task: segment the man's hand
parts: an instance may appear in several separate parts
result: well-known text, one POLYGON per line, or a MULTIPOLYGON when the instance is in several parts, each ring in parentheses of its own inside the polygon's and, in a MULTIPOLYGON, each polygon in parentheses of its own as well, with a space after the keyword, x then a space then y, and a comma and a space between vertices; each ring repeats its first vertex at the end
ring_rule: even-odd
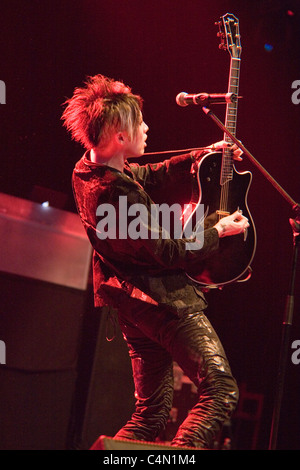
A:
POLYGON ((208 147, 211 151, 221 151, 224 149, 229 149, 233 154, 233 156, 234 160, 241 161, 242 161, 242 157, 241 156, 243 153, 238 147, 236 144, 233 144, 224 140, 217 142, 208 147))
POLYGON ((237 211, 232 214, 228 216, 222 218, 214 227, 218 230, 219 236, 221 238, 226 236, 230 236, 238 234, 245 232, 250 225, 247 218, 243 216, 240 211, 237 211))
POLYGON ((231 151, 232 151, 234 160, 241 161, 242 161, 242 157, 241 156, 243 153, 238 147, 236 144, 233 144, 224 140, 222 140, 202 149, 193 151, 192 154, 195 159, 195 160, 200 159, 207 153, 213 151, 211 152, 215 152, 222 151, 223 149, 227 149, 231 151))

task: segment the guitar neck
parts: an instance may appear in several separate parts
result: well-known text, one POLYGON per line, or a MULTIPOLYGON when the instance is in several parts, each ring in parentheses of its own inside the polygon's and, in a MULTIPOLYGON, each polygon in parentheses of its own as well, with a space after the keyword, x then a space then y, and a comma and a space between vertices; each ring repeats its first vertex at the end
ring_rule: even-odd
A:
MULTIPOLYGON (((230 71, 229 76, 229 80, 228 93, 233 93, 238 97, 239 89, 240 60, 240 58, 231 58, 230 71)), ((227 104, 226 111, 225 126, 235 137, 236 133, 237 113, 238 99, 234 102, 227 104)), ((232 179, 233 169, 233 161, 231 152, 225 149, 224 148, 223 155, 222 163, 221 180, 221 184, 223 184, 227 181, 232 179)), ((232 142, 229 136, 224 132, 224 140, 227 142, 232 142)))
MULTIPOLYGON (((228 93, 234 93, 237 97, 239 93, 239 85, 240 63, 240 59, 236 59, 232 58, 231 61, 229 80, 228 93)), ((235 137, 236 133, 237 111, 238 99, 235 102, 227 104, 225 124, 228 129, 235 137)), ((224 135, 224 140, 230 140, 226 133, 227 139, 224 135)))

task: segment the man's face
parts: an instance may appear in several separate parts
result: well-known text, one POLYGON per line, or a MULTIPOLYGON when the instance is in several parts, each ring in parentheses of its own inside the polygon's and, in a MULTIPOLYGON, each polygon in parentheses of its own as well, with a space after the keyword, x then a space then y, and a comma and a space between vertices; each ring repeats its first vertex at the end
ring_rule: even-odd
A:
POLYGON ((143 155, 146 147, 147 132, 149 129, 148 127, 143 120, 143 118, 141 115, 141 120, 135 133, 133 137, 131 139, 128 135, 126 144, 126 158, 138 157, 143 155))

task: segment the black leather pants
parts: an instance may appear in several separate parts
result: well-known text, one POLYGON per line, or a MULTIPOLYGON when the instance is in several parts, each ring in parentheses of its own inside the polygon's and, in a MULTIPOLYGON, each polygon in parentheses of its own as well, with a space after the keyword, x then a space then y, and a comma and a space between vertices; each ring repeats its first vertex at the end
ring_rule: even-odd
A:
POLYGON ((238 389, 232 374, 221 343, 206 316, 201 312, 179 316, 166 309, 146 304, 142 306, 134 303, 119 310, 119 321, 123 334, 127 342, 132 363, 136 400, 136 408, 131 418, 115 437, 120 438, 153 441, 165 426, 172 406, 173 392, 173 361, 177 362, 184 372, 197 387, 199 392, 199 400, 180 427, 172 443, 175 446, 184 446, 210 448, 214 438, 234 410, 238 399, 238 389))

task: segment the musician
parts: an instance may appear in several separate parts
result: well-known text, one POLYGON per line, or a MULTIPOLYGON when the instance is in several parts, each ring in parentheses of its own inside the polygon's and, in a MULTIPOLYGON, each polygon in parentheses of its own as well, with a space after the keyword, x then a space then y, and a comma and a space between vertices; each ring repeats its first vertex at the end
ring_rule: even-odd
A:
MULTIPOLYGON (((123 83, 100 75, 88 78, 83 87, 75 89, 72 99, 67 100, 62 118, 73 138, 84 146, 86 152, 76 165, 73 174, 73 188, 78 211, 94 250, 93 261, 94 296, 96 307, 110 306, 117 310, 119 323, 128 347, 131 360, 135 387, 136 407, 131 419, 117 433, 115 437, 133 440, 154 441, 165 426, 172 406, 173 388, 173 360, 177 363, 199 390, 199 400, 180 427, 171 444, 175 446, 186 446, 204 449, 211 448, 214 437, 232 413, 238 400, 238 389, 223 348, 212 326, 204 313, 207 303, 202 291, 186 275, 187 268, 217 252, 220 238, 243 232, 249 225, 247 220, 239 211, 224 218, 214 226, 204 231, 203 245, 195 245, 195 249, 187 249, 188 239, 163 237, 163 227, 157 227, 155 236, 134 239, 129 236, 103 236, 97 228, 99 208, 108 203, 120 216, 120 196, 125 196, 128 205, 139 204, 146 208, 150 220, 150 209, 163 190, 166 195, 177 192, 191 184, 191 168, 195 160, 202 152, 194 152, 174 157, 159 164, 138 165, 128 163, 128 159, 143 155, 146 145, 148 127, 143 120, 141 97, 132 93, 131 89, 123 83)), ((210 147, 220 151, 226 143, 222 141, 210 147)), ((234 146, 232 150, 239 159, 241 154, 234 146)))

